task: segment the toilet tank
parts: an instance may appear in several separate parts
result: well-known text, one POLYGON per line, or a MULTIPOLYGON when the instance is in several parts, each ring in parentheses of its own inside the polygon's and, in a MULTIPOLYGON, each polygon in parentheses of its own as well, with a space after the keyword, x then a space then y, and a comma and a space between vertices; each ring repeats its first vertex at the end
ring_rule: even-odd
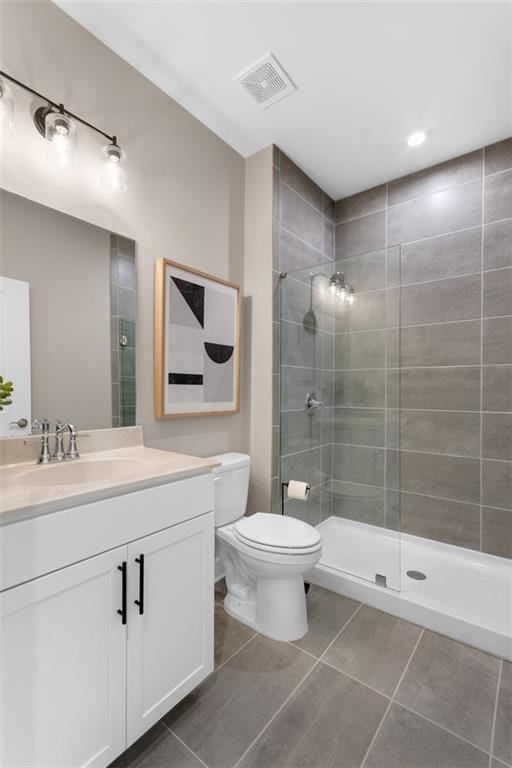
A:
POLYGON ((239 453, 226 453, 209 457, 214 460, 220 462, 220 466, 213 470, 215 477, 215 526, 219 527, 233 522, 245 514, 248 494, 250 467, 250 456, 239 453))

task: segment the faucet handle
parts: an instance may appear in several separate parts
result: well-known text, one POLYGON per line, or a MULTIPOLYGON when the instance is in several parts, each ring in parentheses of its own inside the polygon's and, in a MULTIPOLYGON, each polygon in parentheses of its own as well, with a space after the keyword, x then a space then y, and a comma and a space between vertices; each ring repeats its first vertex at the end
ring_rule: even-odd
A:
POLYGON ((36 430, 41 430, 43 435, 48 434, 49 430, 49 423, 48 419, 44 418, 37 418, 32 421, 31 427, 31 431, 35 429, 36 430))
POLYGON ((40 430, 42 435, 41 446, 41 451, 38 460, 38 464, 46 464, 50 462, 51 458, 49 446, 49 421, 45 418, 40 419, 34 419, 31 425, 31 433, 33 429, 40 430))
POLYGON ((76 459, 81 458, 77 447, 77 443, 78 431, 75 425, 71 424, 68 424, 69 434, 69 442, 68 449, 66 453, 66 458, 76 459))

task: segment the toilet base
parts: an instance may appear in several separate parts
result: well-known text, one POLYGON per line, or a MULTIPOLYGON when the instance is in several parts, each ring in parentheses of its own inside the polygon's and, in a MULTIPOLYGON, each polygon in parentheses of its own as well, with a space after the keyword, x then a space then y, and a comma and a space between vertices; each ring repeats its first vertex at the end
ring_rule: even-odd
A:
POLYGON ((280 641, 297 641, 307 633, 308 629, 304 575, 310 571, 321 558, 321 543, 313 551, 301 552, 291 550, 278 552, 249 545, 239 540, 234 534, 232 525, 217 528, 217 539, 220 557, 225 571, 227 590, 224 606, 228 614, 267 637, 280 641))
POLYGON ((301 575, 288 578, 258 578, 255 592, 249 595, 247 599, 241 600, 228 592, 224 602, 224 608, 229 615, 266 636, 279 641, 295 641, 301 639, 308 631, 307 611, 303 577, 301 575))
POLYGON ((255 608, 254 603, 246 602, 242 602, 231 595, 227 594, 223 602, 223 606, 226 613, 240 622, 258 631, 255 625, 255 608))

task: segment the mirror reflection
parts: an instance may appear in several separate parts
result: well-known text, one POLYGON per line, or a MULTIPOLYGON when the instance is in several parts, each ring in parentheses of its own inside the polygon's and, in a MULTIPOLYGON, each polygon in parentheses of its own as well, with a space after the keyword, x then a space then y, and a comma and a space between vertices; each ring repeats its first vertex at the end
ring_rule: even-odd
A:
POLYGON ((4 398, 0 418, 0 436, 18 436, 30 433, 34 419, 49 419, 51 431, 58 419, 75 424, 79 430, 129 426, 136 423, 135 403, 136 269, 134 241, 0 189, 0 209, 2 218, 0 264, 0 374, 4 382, 13 381, 13 391, 4 398))

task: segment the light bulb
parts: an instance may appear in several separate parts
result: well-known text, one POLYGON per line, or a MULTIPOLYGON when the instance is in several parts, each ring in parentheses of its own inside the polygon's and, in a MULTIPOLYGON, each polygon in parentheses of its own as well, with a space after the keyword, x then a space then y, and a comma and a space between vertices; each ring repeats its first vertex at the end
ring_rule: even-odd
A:
POLYGON ((337 291, 337 287, 335 283, 331 281, 329 289, 331 294, 335 295, 337 291))
POLYGON ((349 305, 353 305, 354 303, 354 296, 351 292, 347 297, 346 300, 349 305))
POLYGON ((104 158, 105 156, 104 168, 101 181, 103 186, 112 191, 124 191, 127 187, 126 156, 122 149, 117 144, 113 143, 104 148, 104 158))
POLYGON ((3 136, 11 136, 14 122, 14 111, 12 91, 4 80, 0 80, 0 128, 3 136))
POLYGON ((47 113, 45 121, 45 137, 52 143, 48 154, 50 159, 58 165, 62 167, 67 165, 71 156, 77 147, 76 140, 76 125, 62 112, 52 112, 47 113))

